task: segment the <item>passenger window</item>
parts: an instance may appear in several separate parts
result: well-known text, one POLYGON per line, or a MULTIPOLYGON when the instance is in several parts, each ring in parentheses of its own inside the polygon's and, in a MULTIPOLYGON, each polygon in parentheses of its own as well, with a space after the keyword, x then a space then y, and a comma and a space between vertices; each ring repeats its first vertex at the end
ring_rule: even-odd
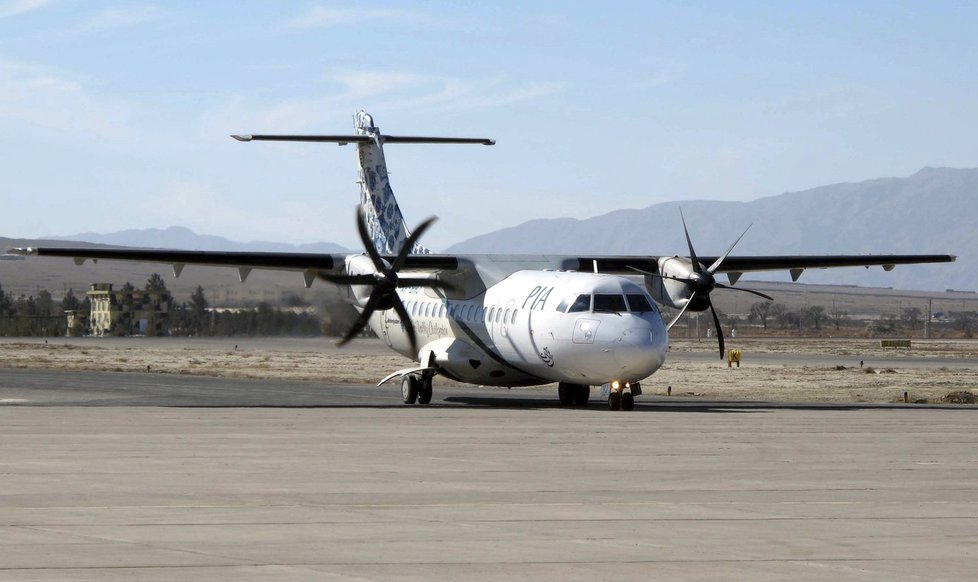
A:
POLYGON ((500 308, 496 310, 495 317, 495 323, 499 323, 499 322, 504 309, 500 308))
POLYGON ((519 310, 515 309, 514 309, 512 313, 510 322, 511 324, 515 324, 516 320, 517 312, 519 310))
POLYGON ((617 294, 595 294, 594 299, 594 312, 599 313, 606 313, 627 312, 624 296, 617 294))
POLYGON ((646 296, 642 294, 626 294, 626 298, 631 312, 649 312, 653 311, 652 307, 646 296))
POLYGON ((439 315, 437 315, 441 318, 444 318, 446 313, 446 308, 444 304, 442 304, 439 309, 439 315))
POLYGON ((576 312, 585 312, 590 310, 591 295, 581 294, 577 298, 570 307, 567 312, 569 313, 576 312))
POLYGON ((424 307, 424 315, 425 317, 429 317, 430 315, 430 304, 428 304, 426 303, 424 307))
POLYGON ((510 308, 506 308, 506 309, 503 316, 503 322, 507 322, 509 320, 510 308))
POLYGON ((493 307, 491 308, 490 308, 487 315, 486 320, 487 323, 491 323, 495 312, 495 308, 493 307))

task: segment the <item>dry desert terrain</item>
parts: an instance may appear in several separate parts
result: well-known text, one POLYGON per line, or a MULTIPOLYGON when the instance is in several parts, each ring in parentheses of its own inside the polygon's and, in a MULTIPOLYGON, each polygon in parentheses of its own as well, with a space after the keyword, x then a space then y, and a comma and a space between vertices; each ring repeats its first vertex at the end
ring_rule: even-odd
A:
MULTIPOLYGON (((666 394, 670 386, 673 396, 802 402, 902 402, 905 391, 910 401, 944 402, 951 392, 978 392, 978 340, 946 340, 914 341, 912 349, 883 349, 877 339, 807 339, 763 338, 727 342, 744 353, 742 367, 728 367, 709 340, 675 340, 665 366, 642 383, 647 394, 666 394)), ((187 374, 237 378, 291 379, 327 383, 375 383, 392 371, 412 365, 410 361, 386 349, 379 340, 359 340, 341 350, 328 338, 17 338, 0 338, 0 367, 170 374, 187 374)), ((436 393, 455 384, 445 379, 436 379, 436 393)), ((550 391, 553 386, 527 389, 550 391)))

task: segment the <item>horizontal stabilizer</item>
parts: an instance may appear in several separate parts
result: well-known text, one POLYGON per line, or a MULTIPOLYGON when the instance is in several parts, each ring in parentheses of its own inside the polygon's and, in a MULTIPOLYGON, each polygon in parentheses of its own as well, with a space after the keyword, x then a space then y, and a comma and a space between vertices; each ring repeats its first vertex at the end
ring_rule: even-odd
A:
MULTIPOLYGON (((234 139, 245 142, 254 141, 318 142, 337 143, 343 145, 350 143, 374 143, 374 138, 369 135, 231 135, 234 139)), ((444 144, 471 144, 494 145, 496 140, 483 138, 424 137, 414 136, 401 136, 381 135, 380 138, 383 143, 408 143, 421 144, 425 143, 444 144)))

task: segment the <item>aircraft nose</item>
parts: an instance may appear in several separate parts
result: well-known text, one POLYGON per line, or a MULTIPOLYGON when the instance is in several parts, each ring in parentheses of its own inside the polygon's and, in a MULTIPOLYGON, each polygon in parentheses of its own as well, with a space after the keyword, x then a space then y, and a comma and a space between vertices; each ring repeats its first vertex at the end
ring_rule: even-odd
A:
POLYGON ((656 332, 653 325, 645 325, 640 327, 633 327, 625 330, 615 343, 614 356, 616 361, 626 375, 636 378, 643 378, 661 365, 661 355, 657 349, 656 332))

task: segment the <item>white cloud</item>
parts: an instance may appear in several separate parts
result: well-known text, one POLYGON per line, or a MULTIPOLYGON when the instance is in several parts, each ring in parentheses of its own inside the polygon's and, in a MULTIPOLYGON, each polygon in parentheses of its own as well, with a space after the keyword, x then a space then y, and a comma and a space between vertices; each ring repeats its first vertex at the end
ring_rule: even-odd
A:
POLYGON ((416 21, 422 19, 418 13, 394 9, 355 8, 340 8, 321 6, 315 6, 303 15, 288 21, 288 27, 307 29, 329 27, 368 21, 389 20, 402 22, 416 21))
POLYGON ((524 84, 513 84, 502 78, 476 80, 451 77, 437 77, 401 72, 362 72, 333 75, 339 90, 318 97, 286 100, 269 104, 256 104, 239 95, 203 117, 208 127, 234 127, 244 124, 256 131, 270 131, 279 132, 308 130, 335 119, 338 111, 347 116, 360 107, 386 111, 419 111, 423 110, 452 111, 499 107, 534 100, 558 93, 566 87, 563 83, 535 82, 524 84))
POLYGON ((157 20, 163 17, 164 12, 155 6, 127 6, 106 9, 92 16, 81 25, 84 30, 101 30, 131 27, 157 20))
POLYGON ((334 77, 344 88, 344 95, 348 97, 366 97, 419 86, 429 80, 424 76, 407 73, 391 73, 365 72, 363 73, 341 74, 334 77))
POLYGON ((15 16, 35 10, 49 4, 51 0, 10 0, 0 3, 0 18, 15 16))
POLYGON ((118 139, 128 135, 127 125, 129 106, 118 100, 107 100, 96 98, 77 80, 62 72, 35 65, 0 59, 0 120, 63 132, 85 132, 88 137, 118 139))

